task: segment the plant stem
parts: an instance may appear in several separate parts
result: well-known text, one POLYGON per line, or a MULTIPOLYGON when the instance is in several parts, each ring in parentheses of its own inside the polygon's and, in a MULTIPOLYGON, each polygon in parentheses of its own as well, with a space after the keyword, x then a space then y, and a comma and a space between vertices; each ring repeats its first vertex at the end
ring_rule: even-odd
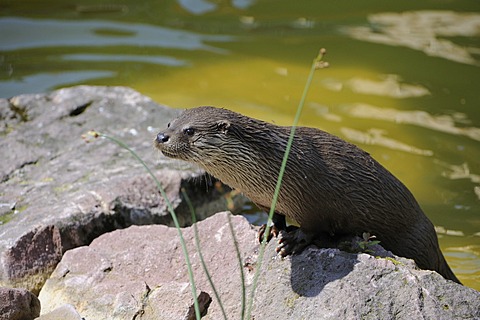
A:
POLYGON ((211 276, 208 270, 201 251, 200 240, 198 234, 198 229, 196 223, 196 218, 194 209, 189 197, 184 189, 182 187, 182 193, 186 201, 192 216, 192 226, 194 230, 196 246, 203 269, 211 286, 214 293, 216 299, 219 304, 223 316, 225 320, 227 320, 226 311, 225 313, 224 307, 217 290, 211 278, 211 276))
POLYGON ((178 232, 183 253, 187 266, 189 281, 191 285, 192 293, 193 298, 196 317, 197 320, 201 319, 200 311, 197 297, 195 284, 191 265, 186 245, 178 220, 173 207, 167 196, 165 191, 160 183, 153 173, 143 160, 130 148, 123 142, 115 138, 105 134, 97 132, 88 132, 95 137, 99 136, 107 139, 115 143, 130 152, 133 157, 140 162, 145 169, 155 182, 157 187, 161 194, 164 199, 175 226, 178 232))
POLYGON ((247 310, 247 315, 246 319, 250 319, 253 303, 254 296, 260 272, 266 245, 271 226, 271 223, 280 192, 282 181, 293 142, 297 126, 304 106, 307 94, 311 85, 314 73, 316 69, 329 66, 327 63, 322 61, 323 57, 325 54, 325 50, 321 49, 319 53, 313 61, 307 81, 300 101, 297 110, 291 129, 280 170, 269 213, 268 222, 264 234, 257 261, 257 269, 255 273, 247 310))

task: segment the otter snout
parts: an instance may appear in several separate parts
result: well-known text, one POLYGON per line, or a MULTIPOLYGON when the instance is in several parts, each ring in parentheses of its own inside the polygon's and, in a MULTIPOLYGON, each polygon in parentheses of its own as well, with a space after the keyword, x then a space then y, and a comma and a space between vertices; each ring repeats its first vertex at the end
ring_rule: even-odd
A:
POLYGON ((159 133, 158 133, 156 138, 156 142, 160 144, 168 142, 170 138, 171 137, 167 134, 161 132, 159 133))

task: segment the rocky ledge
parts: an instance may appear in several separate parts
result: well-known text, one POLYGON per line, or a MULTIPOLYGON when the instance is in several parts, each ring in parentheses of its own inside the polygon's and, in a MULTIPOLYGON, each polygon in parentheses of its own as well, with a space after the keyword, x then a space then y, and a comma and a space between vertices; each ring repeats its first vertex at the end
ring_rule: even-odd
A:
MULTIPOLYGON (((228 189, 196 169, 164 158, 152 149, 152 138, 177 112, 159 105, 129 88, 80 86, 56 91, 49 94, 24 95, 0 101, 0 147, 3 157, 0 167, 0 284, 0 319, 32 319, 38 316, 39 300, 24 288, 40 296, 42 319, 184 319, 193 301, 177 230, 171 227, 172 223, 164 202, 151 179, 127 151, 106 140, 85 143, 80 136, 92 129, 117 137, 133 148, 154 172, 166 190, 183 226, 191 224, 190 212, 180 190, 185 189, 193 203, 198 220, 226 209, 226 203, 233 203, 235 209, 243 205, 245 198, 227 193, 228 189)), ((446 280, 434 272, 417 270, 412 261, 397 257, 377 258, 371 255, 347 253, 336 249, 310 247, 301 254, 285 259, 276 257, 273 242, 267 246, 252 312, 255 319, 339 319, 415 319, 480 319, 480 292, 446 280)), ((197 223, 202 252, 229 319, 241 318, 242 285, 240 275, 244 272, 247 299, 252 286, 253 274, 257 268, 258 248, 255 229, 243 217, 222 213, 197 223), (233 243, 229 220, 232 224, 241 257, 239 262, 233 243)), ((204 319, 224 318, 200 263, 191 226, 183 229, 195 276, 197 291, 213 298, 204 319)))
MULTIPOLYGON (((275 254, 275 241, 271 241, 266 248, 252 313, 254 319, 461 319, 480 317, 480 293, 447 280, 434 272, 415 269, 413 261, 397 257, 377 258, 368 254, 353 254, 334 249, 309 247, 301 254, 283 259, 275 254)), ((184 319, 193 301, 177 229, 159 225, 136 226, 102 235, 87 246, 67 251, 54 272, 41 290, 39 298, 42 304, 42 313, 52 311, 68 304, 74 306, 79 314, 87 319, 184 319)), ((242 290, 241 273, 244 273, 247 301, 251 294, 253 277, 256 270, 259 246, 256 240, 257 231, 243 217, 224 212, 197 223, 201 252, 228 319, 242 319, 242 290), (237 259, 231 228, 239 249, 241 260, 237 259)), ((196 289, 207 293, 213 300, 204 319, 223 319, 221 309, 202 267, 195 244, 193 226, 182 230, 193 267, 196 289)))
POLYGON ((129 88, 117 87, 96 87, 80 86, 60 90, 47 94, 23 95, 0 101, 0 148, 2 155, 0 168, 0 286, 23 287, 37 294, 65 251, 89 243, 103 233, 130 226, 158 223, 173 225, 165 203, 152 179, 130 153, 110 141, 100 139, 87 143, 81 137, 93 129, 120 139, 128 145, 148 164, 162 184, 179 217, 182 226, 191 224, 191 214, 181 192, 184 187, 192 201, 199 220, 213 213, 226 209, 224 195, 228 189, 213 185, 213 179, 202 172, 179 162, 165 160, 152 146, 154 136, 178 111, 156 104, 150 99, 129 88))

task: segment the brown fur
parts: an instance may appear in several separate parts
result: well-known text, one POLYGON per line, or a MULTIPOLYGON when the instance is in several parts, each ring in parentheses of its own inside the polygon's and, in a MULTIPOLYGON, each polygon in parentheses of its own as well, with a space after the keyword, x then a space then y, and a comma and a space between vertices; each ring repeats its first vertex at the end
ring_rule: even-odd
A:
MULTIPOLYGON (((394 176, 367 153, 356 146, 326 132, 313 128, 297 127, 276 209, 277 213, 295 220, 300 226, 301 231, 310 236, 324 232, 332 234, 359 234, 369 232, 375 235, 384 247, 397 255, 413 259, 421 269, 435 270, 448 279, 459 282, 447 264, 440 250, 433 225, 423 212, 409 190, 394 176)), ((270 207, 279 171, 291 128, 278 126, 244 116, 228 110, 211 107, 200 107, 184 111, 164 132, 158 134, 155 145, 167 156, 195 163, 228 185, 242 192, 263 209, 270 207)))

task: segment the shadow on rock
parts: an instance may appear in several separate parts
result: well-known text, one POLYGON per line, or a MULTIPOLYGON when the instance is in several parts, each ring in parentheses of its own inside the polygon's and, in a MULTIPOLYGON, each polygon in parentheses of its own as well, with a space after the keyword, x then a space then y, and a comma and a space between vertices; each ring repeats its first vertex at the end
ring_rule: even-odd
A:
POLYGON ((329 283, 341 279, 351 272, 358 260, 356 259, 357 255, 351 254, 334 249, 326 249, 321 251, 314 249, 307 248, 304 254, 291 256, 291 282, 292 290, 300 296, 309 297, 317 296, 325 287, 329 283))

